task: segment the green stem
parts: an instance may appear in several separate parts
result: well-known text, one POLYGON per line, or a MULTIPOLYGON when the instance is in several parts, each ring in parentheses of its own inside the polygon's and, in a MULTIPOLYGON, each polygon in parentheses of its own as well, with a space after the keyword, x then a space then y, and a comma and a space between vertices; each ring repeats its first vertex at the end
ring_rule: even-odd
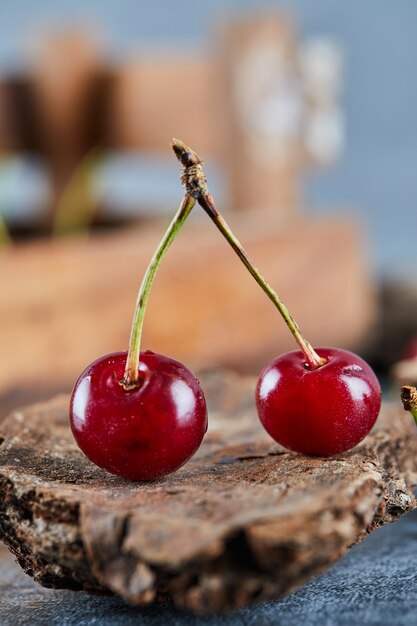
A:
POLYGON ((319 356, 309 342, 302 335, 299 327, 286 306, 281 300, 275 291, 268 283, 257 267, 251 261, 239 241, 234 235, 227 223, 221 215, 216 209, 211 194, 197 198, 199 203, 231 246, 242 262, 261 288, 278 310, 303 353, 309 366, 314 369, 326 363, 326 359, 319 356))
POLYGON ((401 389, 401 397, 403 404, 405 410, 411 412, 417 424, 417 391, 416 387, 408 386, 403 386, 401 389))
MULTIPOLYGON (((231 246, 242 262, 261 288, 278 310, 303 353, 310 368, 315 369, 325 364, 326 360, 318 355, 312 346, 302 335, 298 325, 285 305, 258 269, 249 258, 238 239, 234 235, 227 223, 217 209, 211 195, 207 189, 205 177, 201 167, 202 161, 198 158, 198 166, 200 170, 198 180, 198 189, 195 185, 195 176, 190 181, 187 169, 183 170, 181 177, 181 181, 188 192, 193 194, 199 203, 231 246)), ((196 154, 181 142, 177 141, 175 152, 178 159, 182 162, 181 154, 196 154)))
POLYGON ((138 387, 140 383, 138 366, 139 364, 141 337, 145 313, 149 294, 158 268, 168 249, 186 220, 191 211, 194 206, 196 201, 190 194, 186 193, 176 214, 172 220, 163 238, 157 248, 150 262, 141 284, 138 294, 132 323, 128 354, 124 376, 120 383, 126 391, 138 387))

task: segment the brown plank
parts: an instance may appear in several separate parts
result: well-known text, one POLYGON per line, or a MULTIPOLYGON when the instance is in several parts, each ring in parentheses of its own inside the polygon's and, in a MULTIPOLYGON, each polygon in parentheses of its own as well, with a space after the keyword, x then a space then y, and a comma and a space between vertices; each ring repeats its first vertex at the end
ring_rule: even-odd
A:
MULTIPOLYGON (((0 361, 0 394, 10 408, 32 399, 39 399, 52 392, 69 389, 84 367, 100 355, 127 347, 131 320, 137 289, 148 262, 166 224, 162 223, 155 227, 89 239, 71 238, 22 246, 2 251, 0 267, 0 345, 7 358, 0 361)), ((200 220, 188 224, 168 254, 154 285, 145 322, 143 346, 182 360, 192 368, 224 365, 255 373, 279 352, 294 348, 292 337, 276 311, 204 215, 200 220)), ((374 303, 370 280, 361 255, 355 228, 346 221, 304 221, 282 230, 276 213, 264 214, 262 221, 245 214, 230 220, 249 253, 290 308, 308 338, 317 345, 324 344, 350 348, 360 341, 372 320, 374 303)))

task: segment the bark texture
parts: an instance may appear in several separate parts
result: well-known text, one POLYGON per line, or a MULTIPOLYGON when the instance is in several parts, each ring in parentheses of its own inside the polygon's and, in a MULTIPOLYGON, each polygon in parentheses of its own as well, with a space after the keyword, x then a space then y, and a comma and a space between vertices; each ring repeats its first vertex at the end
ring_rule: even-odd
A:
POLYGON ((154 483, 138 484, 114 477, 90 464, 75 445, 67 423, 68 398, 63 396, 13 412, 1 425, 0 466, 0 537, 9 547, 24 570, 45 586, 116 593, 132 604, 148 603, 159 597, 171 597, 175 604, 202 613, 222 612, 286 594, 339 559, 349 547, 377 527, 391 521, 416 505, 411 491, 416 481, 415 464, 417 441, 413 423, 400 406, 385 406, 373 432, 354 451, 328 459, 312 458, 290 453, 277 446, 259 427, 253 401, 254 380, 223 372, 206 375, 203 381, 210 409, 210 427, 202 448, 193 460, 177 473, 154 483))

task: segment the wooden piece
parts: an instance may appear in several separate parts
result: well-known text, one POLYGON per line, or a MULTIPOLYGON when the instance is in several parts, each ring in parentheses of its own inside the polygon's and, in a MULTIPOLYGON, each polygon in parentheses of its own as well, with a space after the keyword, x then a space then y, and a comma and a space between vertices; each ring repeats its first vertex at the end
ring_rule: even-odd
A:
MULTIPOLYGON (((35 70, 30 82, 33 92, 33 106, 37 116, 39 148, 49 163, 52 180, 52 195, 48 217, 49 223, 53 224, 56 212, 62 210, 63 195, 75 171, 82 169, 82 161, 88 152, 102 143, 103 130, 100 126, 105 105, 101 100, 107 95, 102 92, 102 70, 96 46, 87 34, 76 32, 66 32, 44 40, 37 55, 35 70)), ((83 223, 82 212, 89 209, 83 205, 87 201, 82 193, 65 209, 76 223, 83 223), (78 220, 73 217, 80 212, 81 216, 78 220)))
POLYGON ((221 28, 219 37, 222 63, 218 65, 223 79, 220 91, 223 95, 224 109, 225 148, 230 182, 231 206, 241 209, 274 208, 279 212, 283 222, 299 207, 299 186, 304 157, 304 149, 305 103, 298 59, 298 45, 293 22, 274 13, 228 22, 221 28))
POLYGON ((217 66, 213 58, 182 54, 174 51, 170 56, 146 55, 131 58, 122 65, 115 76, 109 102, 108 143, 115 148, 124 150, 139 149, 147 152, 166 156, 169 141, 174 137, 188 137, 206 157, 215 156, 218 161, 224 158, 224 141, 221 124, 222 118, 220 114, 223 98, 217 87, 217 66))
MULTIPOLYGON (((140 280, 166 224, 161 223, 156 227, 88 239, 69 239, 18 247, 2 253, 0 268, 0 346, 7 358, 0 362, 0 395, 3 399, 3 414, 18 404, 50 396, 51 392, 69 390, 84 367, 101 354, 127 348, 131 317, 140 280)), ((171 249, 153 287, 144 328, 144 346, 182 360, 193 368, 223 365, 254 373, 278 353, 295 347, 291 336, 279 315, 205 216, 201 215, 199 221, 189 223, 171 249)), ((259 223, 253 216, 243 213, 236 224, 230 220, 248 252, 285 300, 308 338, 315 344, 354 347, 366 331, 373 317, 373 295, 359 249, 357 232, 348 222, 336 220, 295 222, 292 227, 280 232, 275 213, 265 214, 259 223)))
POLYGON ((392 520, 416 505, 410 488, 416 483, 415 462, 417 443, 412 420, 405 420, 399 406, 385 407, 375 429, 359 447, 348 453, 327 459, 311 458, 286 452, 269 439, 258 423, 253 406, 253 380, 222 372, 203 378, 210 409, 210 428, 199 454, 179 472, 161 481, 144 484, 133 483, 112 476, 90 464, 75 446, 68 425, 66 396, 16 411, 3 423, 0 453, 0 534, 27 573, 46 586, 114 592, 133 604, 147 603, 160 596, 171 597, 176 604, 204 614, 217 612, 280 596, 292 590, 339 558, 350 546, 378 526, 392 520))

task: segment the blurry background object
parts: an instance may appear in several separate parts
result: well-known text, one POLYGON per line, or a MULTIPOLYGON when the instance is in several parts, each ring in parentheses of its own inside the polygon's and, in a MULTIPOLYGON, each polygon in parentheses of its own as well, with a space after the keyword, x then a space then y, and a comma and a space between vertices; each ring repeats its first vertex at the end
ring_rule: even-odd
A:
POLYGON ((379 373, 389 375, 397 386, 397 396, 398 394, 398 384, 417 384, 417 280, 385 280, 379 288, 377 306, 377 315, 371 330, 363 344, 363 350, 368 360, 372 362, 379 373))
MULTIPOLYGON (((328 215, 348 211, 361 219, 373 244, 369 257, 375 260, 378 272, 392 276, 402 275, 404 268, 416 268, 417 257, 414 234, 417 229, 417 180, 415 173, 417 142, 413 129, 417 127, 417 82, 411 80, 417 60, 417 6, 414 0, 382 4, 377 0, 369 0, 361 9, 360 16, 352 3, 300 0, 269 0, 264 4, 256 0, 215 0, 197 5, 193 0, 178 0, 172 8, 158 1, 148 4, 125 0, 122 8, 116 0, 80 2, 72 0, 39 0, 35 4, 26 0, 1 5, 0 77, 17 81, 32 71, 36 58, 34 41, 52 33, 78 29, 101 43, 100 56, 105 66, 121 69, 133 58, 149 59, 206 58, 216 51, 218 40, 212 38, 213 24, 240 18, 258 18, 277 9, 293 13, 304 42, 326 36, 342 50, 346 58, 343 93, 347 147, 338 163, 331 168, 310 170, 300 184, 304 198, 308 197, 309 213, 328 215)), ((166 161, 157 155, 136 153, 129 155, 114 155, 105 161, 106 189, 117 195, 118 212, 133 213, 137 196, 154 210, 168 210, 177 181, 166 161), (151 181, 156 171, 165 174, 157 194, 150 189, 151 181)), ((44 196, 48 192, 47 173, 42 162, 27 152, 18 154, 24 161, 24 186, 18 168, 12 169, 17 184, 7 181, 7 212, 13 216, 33 214, 46 204, 44 196), (25 202, 27 195, 31 196, 31 204, 25 202)), ((227 188, 220 175, 218 181, 220 190, 227 188)), ((104 211, 105 199, 101 196, 99 201, 104 211)), ((0 166, 0 182, 5 177, 0 166)), ((25 124, 30 126, 30 118, 26 115, 25 124)))
POLYGON ((229 23, 222 28, 224 53, 219 71, 224 67, 224 82, 222 91, 227 116, 225 131, 232 207, 247 208, 270 208, 279 206, 284 214, 300 206, 301 173, 306 162, 329 165, 339 156, 343 146, 343 118, 340 102, 342 78, 341 53, 331 41, 324 38, 303 43, 299 42, 293 21, 271 15, 229 23))
MULTIPOLYGON (((251 255, 297 317, 306 335, 316 344, 333 344, 358 350, 375 314, 374 283, 363 253, 359 223, 348 217, 314 218, 304 206, 302 190, 307 172, 334 164, 344 150, 345 125, 341 102, 343 90, 343 54, 336 41, 322 36, 303 41, 298 35, 295 19, 272 11, 239 17, 231 15, 210 28, 210 47, 204 53, 183 47, 133 50, 114 56, 88 28, 62 28, 39 35, 30 62, 18 72, 10 72, 0 80, 0 146, 5 158, 0 178, 0 197, 12 180, 18 181, 20 211, 7 198, 3 203, 5 220, 16 240, 47 235, 43 240, 24 243, 2 252, 0 274, 3 286, 0 304, 2 352, 9 356, 0 371, 4 406, 70 386, 82 367, 97 355, 126 346, 137 285, 165 223, 161 216, 173 211, 181 196, 177 166, 167 144, 173 135, 181 137, 206 159, 210 187, 228 211, 228 219, 251 255), (72 232, 72 237, 49 237, 72 232)), ((197 213, 170 253, 154 289, 145 326, 145 341, 194 367, 226 366, 254 373, 267 359, 293 346, 280 319, 203 216, 197 213)))
MULTIPOLYGON (((300 45, 292 21, 273 14, 263 17, 230 21, 213 33, 213 48, 218 52, 212 55, 136 56, 112 68, 90 36, 82 31, 66 31, 46 36, 37 47, 31 72, 19 79, 19 90, 14 79, 4 81, 1 92, 7 95, 0 103, 0 127, 10 130, 0 136, 0 151, 26 150, 41 158, 46 165, 51 190, 48 209, 43 216, 44 226, 61 230, 82 227, 91 215, 94 176, 98 164, 98 150, 104 153, 132 151, 166 155, 168 138, 176 131, 177 136, 191 137, 202 153, 213 158, 221 169, 229 192, 227 206, 231 209, 274 209, 284 215, 293 213, 300 203, 300 178, 307 161, 329 165, 340 154, 343 144, 343 120, 339 101, 342 81, 342 65, 337 47, 325 38, 300 45)), ((111 208, 115 216, 119 213, 117 205, 111 208)), ((13 212, 7 218, 13 225, 13 212)))
MULTIPOLYGON (((98 53, 90 37, 77 32, 69 33, 63 32, 42 40, 35 62, 33 76, 28 77, 33 99, 32 103, 36 125, 36 134, 38 142, 38 149, 47 162, 51 178, 51 191, 50 206, 47 216, 47 225, 60 218, 59 209, 63 210, 62 204, 72 176, 76 175, 77 169, 83 169, 82 161, 92 148, 100 145, 102 131, 100 124, 104 96, 102 88, 98 53)), ((83 193, 77 199, 79 206, 75 202, 66 208, 76 227, 77 219, 83 224, 83 213, 88 212, 89 207, 85 206, 85 197, 83 193)))
POLYGON ((336 42, 323 37, 319 37, 306 42, 301 52, 301 72, 305 82, 304 89, 307 101, 310 105, 310 109, 306 124, 304 142, 306 152, 314 162, 324 165, 331 164, 342 155, 345 140, 344 117, 340 104, 342 93, 344 72, 342 51, 336 42))

